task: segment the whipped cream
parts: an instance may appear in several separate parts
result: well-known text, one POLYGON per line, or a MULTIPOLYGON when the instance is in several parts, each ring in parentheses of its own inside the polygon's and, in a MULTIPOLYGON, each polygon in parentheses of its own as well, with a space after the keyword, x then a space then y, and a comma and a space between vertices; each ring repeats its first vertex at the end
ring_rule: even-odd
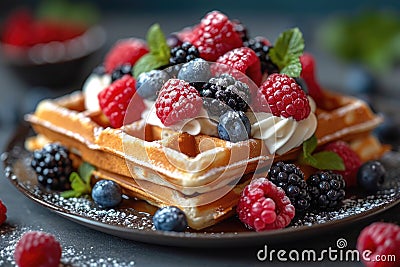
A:
POLYGON ((100 92, 111 84, 111 76, 107 74, 103 75, 100 75, 93 73, 89 75, 89 76, 86 80, 83 86, 83 91, 85 102, 85 108, 90 111, 96 111, 100 110, 99 102, 98 99, 98 95, 100 92))

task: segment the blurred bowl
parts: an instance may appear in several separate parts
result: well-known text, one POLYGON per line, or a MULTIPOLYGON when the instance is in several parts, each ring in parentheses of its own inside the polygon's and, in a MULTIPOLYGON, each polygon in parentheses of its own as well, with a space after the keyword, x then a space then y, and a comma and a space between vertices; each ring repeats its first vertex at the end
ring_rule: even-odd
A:
POLYGON ((0 48, 5 65, 11 69, 19 78, 31 86, 44 86, 54 88, 67 87, 75 83, 82 83, 83 80, 94 66, 88 66, 90 59, 95 58, 105 44, 106 36, 104 29, 99 26, 94 26, 81 35, 72 39, 62 42, 57 41, 35 45, 28 48, 0 43, 0 48))

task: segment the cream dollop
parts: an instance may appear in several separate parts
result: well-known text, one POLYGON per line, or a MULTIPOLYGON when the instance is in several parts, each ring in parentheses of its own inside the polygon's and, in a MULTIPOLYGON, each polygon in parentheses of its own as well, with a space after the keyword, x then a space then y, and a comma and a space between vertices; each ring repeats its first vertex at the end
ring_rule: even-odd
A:
POLYGON ((107 75, 100 75, 92 73, 86 80, 83 86, 83 91, 85 102, 85 108, 90 111, 95 111, 100 110, 100 108, 98 98, 98 94, 104 89, 111 84, 111 76, 106 74, 107 75))

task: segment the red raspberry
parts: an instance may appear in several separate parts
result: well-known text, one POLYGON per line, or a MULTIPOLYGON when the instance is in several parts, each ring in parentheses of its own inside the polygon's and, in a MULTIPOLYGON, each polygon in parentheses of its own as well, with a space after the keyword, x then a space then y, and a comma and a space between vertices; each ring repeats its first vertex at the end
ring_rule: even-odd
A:
POLYGON ((1 199, 0 201, 0 225, 4 223, 5 222, 7 218, 6 214, 7 210, 6 206, 1 202, 1 199))
POLYGON ((132 76, 128 75, 124 75, 122 78, 115 81, 109 86, 105 89, 100 92, 98 96, 100 106, 103 112, 109 120, 112 127, 118 128, 125 124, 131 123, 140 119, 141 115, 145 108, 145 104, 138 94, 136 94, 136 80, 132 76))
POLYGON ((288 226, 295 214, 295 209, 286 195, 283 189, 275 185, 266 178, 260 178, 253 181, 244 189, 238 202, 237 211, 239 218, 245 225, 257 231, 261 231, 275 229, 280 229, 288 226))
POLYGON ((265 82, 261 86, 258 91, 257 98, 259 102, 259 110, 266 112, 272 112, 273 115, 278 116, 282 116, 286 118, 292 117, 296 120, 299 121, 307 118, 311 110, 308 98, 304 92, 294 79, 284 74, 276 74, 276 73, 269 76, 265 82))
POLYGON ((317 105, 322 102, 323 96, 323 91, 319 84, 318 84, 315 74, 316 76, 315 67, 315 62, 314 58, 311 54, 307 53, 304 53, 300 58, 301 66, 302 64, 302 69, 300 77, 303 78, 307 86, 308 92, 309 95, 315 100, 317 105))
POLYGON ((251 49, 247 47, 241 47, 232 50, 226 53, 222 56, 218 58, 217 63, 221 63, 227 65, 236 69, 240 71, 248 76, 254 81, 257 86, 260 86, 262 78, 261 68, 260 61, 255 52, 251 49))
POLYGON ((208 61, 216 61, 218 57, 235 48, 242 47, 243 43, 239 35, 235 30, 234 24, 229 20, 227 16, 217 11, 214 11, 207 14, 201 21, 200 25, 195 28, 190 42, 197 47, 200 53, 200 57, 208 61))
POLYGON ((132 66, 136 63, 138 59, 149 52, 148 46, 146 44, 143 40, 134 38, 130 38, 128 39, 124 39, 120 40, 116 43, 114 45, 110 50, 105 57, 104 64, 107 73, 111 73, 117 67, 124 64, 129 64, 132 66))
POLYGON ((394 267, 399 266, 398 261, 400 258, 400 226, 390 223, 376 222, 364 228, 358 237, 357 244, 357 248, 360 253, 360 257, 366 267, 394 267))
POLYGON ((157 116, 165 126, 169 126, 174 124, 184 119, 196 117, 195 116, 199 113, 202 106, 202 100, 198 91, 188 83, 182 80, 176 79, 169 79, 162 87, 159 93, 159 95, 155 103, 156 111, 157 116))
POLYGON ((32 231, 24 234, 18 242, 15 249, 14 254, 14 258, 18 266, 21 267, 39 266, 44 267, 58 267, 60 262, 62 251, 60 244, 53 235, 44 232, 36 231, 32 231))
POLYGON ((342 175, 345 180, 347 186, 357 186, 357 172, 360 167, 362 163, 360 158, 357 153, 353 150, 351 148, 346 142, 342 141, 336 141, 328 144, 322 149, 334 152, 338 154, 343 160, 345 167, 345 171, 334 171, 334 172, 342 175))

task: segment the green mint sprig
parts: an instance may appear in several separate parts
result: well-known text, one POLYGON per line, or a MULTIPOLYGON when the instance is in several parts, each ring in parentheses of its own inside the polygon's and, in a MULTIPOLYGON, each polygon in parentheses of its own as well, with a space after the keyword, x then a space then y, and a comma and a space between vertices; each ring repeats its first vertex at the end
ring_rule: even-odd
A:
POLYGON ((305 47, 304 42, 303 36, 301 32, 298 28, 292 28, 280 34, 276 41, 274 45, 269 52, 269 55, 273 63, 276 64, 282 74, 286 74, 291 77, 299 77, 302 69, 299 57, 303 54, 304 48, 305 47))
POLYGON ((300 156, 299 161, 301 164, 308 165, 321 170, 344 170, 345 166, 343 160, 337 153, 330 151, 324 151, 313 153, 317 146, 317 139, 314 134, 312 137, 307 140, 303 144, 303 152, 300 156))
POLYGON ((84 162, 79 166, 78 171, 79 172, 72 172, 70 175, 69 180, 71 183, 71 190, 65 191, 60 194, 63 198, 79 197, 86 194, 90 194, 91 192, 91 175, 95 168, 91 165, 88 163, 84 162))
POLYGON ((165 36, 160 27, 159 24, 153 24, 149 29, 146 36, 148 46, 150 51, 139 59, 134 66, 133 70, 133 74, 136 79, 141 73, 150 71, 158 68, 169 63, 170 53, 170 49, 167 43, 165 36))

